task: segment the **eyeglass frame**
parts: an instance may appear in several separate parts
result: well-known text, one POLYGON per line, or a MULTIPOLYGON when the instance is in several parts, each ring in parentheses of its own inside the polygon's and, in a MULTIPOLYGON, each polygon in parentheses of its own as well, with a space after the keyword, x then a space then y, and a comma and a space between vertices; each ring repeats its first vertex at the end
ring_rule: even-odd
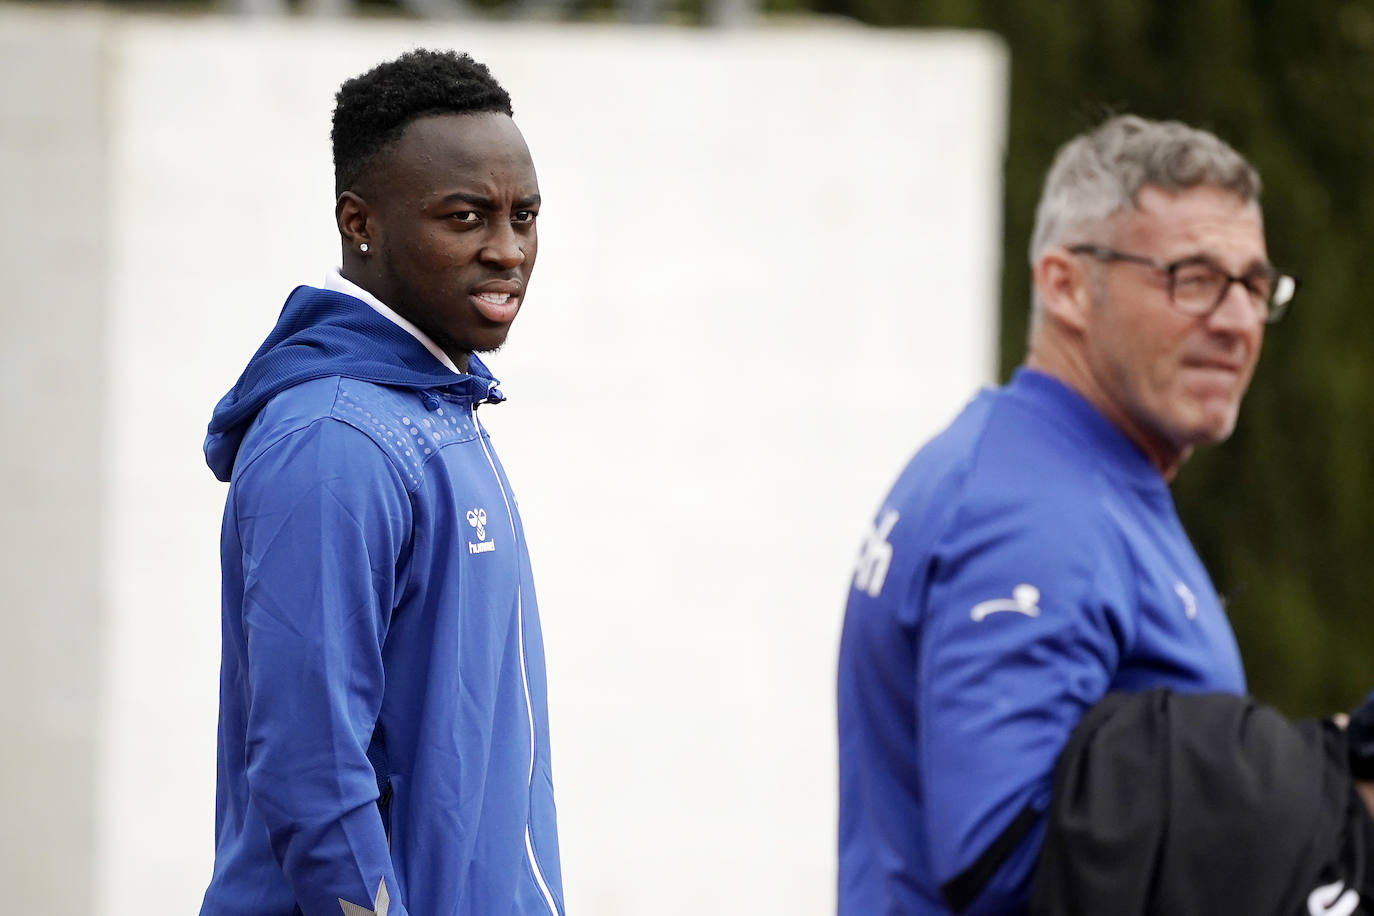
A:
MULTIPOLYGON (((1086 255, 1104 263, 1123 262, 1146 266, 1165 273, 1168 279, 1168 291, 1171 304, 1179 308, 1175 293, 1175 274, 1180 267, 1201 264, 1213 269, 1226 278, 1215 301, 1205 311, 1195 312, 1179 309, 1184 314, 1196 317, 1208 317, 1220 306, 1234 283, 1240 283, 1254 299, 1253 291, 1247 281, 1253 277, 1254 272, 1243 276, 1232 275, 1206 255, 1193 255, 1168 263, 1162 263, 1154 259, 1121 251, 1103 246, 1084 243, 1064 247, 1072 254, 1086 255)), ((1299 280, 1291 275, 1282 272, 1272 264, 1265 264, 1264 268, 1273 286, 1273 292, 1265 301, 1263 320, 1265 324, 1273 324, 1283 316, 1298 290, 1299 280), (1285 298, 1278 300, 1283 280, 1288 280, 1291 285, 1285 298)))

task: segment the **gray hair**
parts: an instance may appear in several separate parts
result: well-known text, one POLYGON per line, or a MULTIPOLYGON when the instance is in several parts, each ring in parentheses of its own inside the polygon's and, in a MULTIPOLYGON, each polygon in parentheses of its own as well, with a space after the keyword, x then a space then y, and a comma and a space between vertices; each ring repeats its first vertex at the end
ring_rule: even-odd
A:
POLYGON ((1048 249, 1060 244, 1093 242, 1088 233, 1098 229, 1113 214, 1137 205, 1137 197, 1143 186, 1154 186, 1173 193, 1205 185, 1231 191, 1249 203, 1257 201, 1262 187, 1257 170, 1233 148, 1214 135, 1176 121, 1153 121, 1132 115, 1119 115, 1072 139, 1059 150, 1048 173, 1037 210, 1029 253, 1032 265, 1048 249))

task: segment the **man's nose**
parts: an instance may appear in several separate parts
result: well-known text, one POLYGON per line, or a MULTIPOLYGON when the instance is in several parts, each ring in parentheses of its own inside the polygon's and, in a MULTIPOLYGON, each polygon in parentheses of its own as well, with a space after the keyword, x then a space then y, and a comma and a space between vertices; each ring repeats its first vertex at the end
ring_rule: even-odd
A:
POLYGON ((525 261, 526 255, 523 240, 508 222, 502 221, 492 229, 480 254, 483 261, 508 269, 518 266, 525 261))
POLYGON ((1241 278, 1229 278, 1220 300, 1208 317, 1208 325, 1214 329, 1235 332, 1247 332, 1258 325, 1262 326, 1264 322, 1266 303, 1257 301, 1241 278))

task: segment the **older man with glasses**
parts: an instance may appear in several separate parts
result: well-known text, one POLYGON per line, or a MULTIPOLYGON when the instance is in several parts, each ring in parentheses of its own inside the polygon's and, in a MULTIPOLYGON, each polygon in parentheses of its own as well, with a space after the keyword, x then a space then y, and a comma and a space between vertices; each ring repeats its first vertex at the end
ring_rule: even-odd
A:
POLYGON ((845 914, 1019 913, 1025 911, 1030 875, 1042 841, 1055 761, 1083 713, 1111 691, 1246 692, 1236 641, 1218 595, 1178 520, 1167 484, 1196 447, 1229 437, 1261 350, 1265 327, 1283 314, 1298 286, 1267 259, 1256 169, 1217 136, 1179 124, 1121 115, 1070 142, 1059 151, 1043 190, 1030 252, 1035 298, 1027 361, 1007 386, 979 394, 947 429, 917 453, 877 512, 850 590, 840 653, 838 687, 840 758, 839 912, 845 914))

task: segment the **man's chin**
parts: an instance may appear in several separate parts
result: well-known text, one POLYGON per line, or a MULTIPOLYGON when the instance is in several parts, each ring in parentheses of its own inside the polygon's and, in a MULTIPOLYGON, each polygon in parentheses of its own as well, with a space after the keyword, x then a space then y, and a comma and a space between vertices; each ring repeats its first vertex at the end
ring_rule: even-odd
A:
POLYGON ((1237 412, 1233 410, 1215 410, 1206 412, 1195 426, 1192 434, 1189 438, 1193 445, 1215 445, 1225 441, 1232 435, 1237 424, 1237 412))
POLYGON ((1222 386, 1197 386, 1180 392, 1181 407, 1191 415, 1189 424, 1198 434, 1197 442, 1212 444, 1223 441, 1231 435, 1236 425, 1245 386, 1226 385, 1222 386))
POLYGON ((508 337, 508 327, 497 329, 483 329, 487 332, 468 335, 459 347, 463 352, 481 354, 495 353, 506 345, 508 337))

